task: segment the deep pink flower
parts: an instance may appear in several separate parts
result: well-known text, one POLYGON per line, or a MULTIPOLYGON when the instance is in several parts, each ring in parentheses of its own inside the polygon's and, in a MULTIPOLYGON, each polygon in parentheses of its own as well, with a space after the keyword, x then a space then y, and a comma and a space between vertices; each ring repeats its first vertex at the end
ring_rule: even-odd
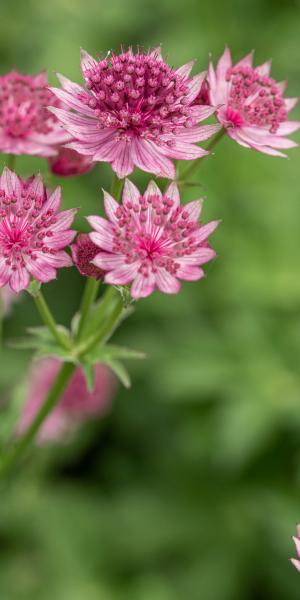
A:
POLYGON ((91 262, 99 252, 99 247, 94 244, 91 240, 88 234, 79 234, 75 241, 71 247, 73 261, 78 270, 83 276, 92 277, 96 279, 102 278, 104 274, 103 270, 102 270, 97 267, 91 262))
POLYGON ((299 559, 294 559, 292 558, 290 559, 292 563, 299 572, 300 572, 300 528, 300 524, 298 524, 297 527, 297 535, 292 538, 294 542, 298 558, 299 559))
POLYGON ((107 272, 104 279, 106 283, 124 285, 132 282, 131 294, 134 299, 149 296, 156 288, 165 293, 177 293, 181 287, 178 279, 194 281, 203 277, 204 273, 200 266, 209 261, 215 256, 215 252, 208 246, 207 239, 219 223, 215 220, 201 227, 198 221, 201 210, 201 201, 193 201, 181 207, 178 187, 173 182, 163 195, 154 182, 150 182, 143 197, 133 183, 126 179, 123 194, 122 206, 118 204, 108 193, 104 193, 105 210, 108 220, 98 216, 91 216, 87 219, 96 232, 90 234, 91 239, 101 250, 92 263, 107 272))
POLYGON ((47 110, 48 106, 61 106, 61 104, 48 88, 47 74, 43 72, 35 76, 25 75, 13 71, 0 77, 0 151, 4 153, 37 155, 45 157, 55 155, 57 145, 66 142, 69 138, 59 124, 57 118, 47 110))
MULTIPOLYGON (((81 369, 77 368, 71 379, 58 404, 43 423, 38 435, 38 441, 43 442, 60 439, 73 430, 81 423, 89 419, 103 415, 109 408, 116 386, 115 379, 109 368, 99 363, 96 367, 95 378, 95 386, 92 393, 87 390, 85 379, 81 369)), ((27 397, 17 430, 18 436, 27 430, 44 401, 61 365, 59 360, 52 358, 48 358, 35 363, 29 375, 27 397)))
POLYGON ((161 176, 175 178, 175 168, 169 158, 190 160, 203 156, 208 153, 193 143, 206 140, 220 128, 218 124, 200 127, 198 123, 212 114, 215 108, 192 105, 200 90, 206 74, 202 73, 192 78, 188 77, 194 64, 188 63, 175 71, 163 61, 159 48, 147 54, 141 51, 135 54, 130 50, 97 62, 83 50, 81 61, 82 71, 86 84, 87 91, 63 77, 59 77, 63 89, 52 88, 53 93, 72 111, 55 108, 51 109, 65 128, 76 140, 67 146, 97 161, 109 162, 119 178, 123 178, 132 172, 135 166, 145 171, 161 176))
POLYGON ((56 175, 63 177, 76 176, 84 174, 92 170, 94 163, 90 156, 85 156, 69 148, 60 147, 58 150, 58 155, 53 157, 49 158, 49 164, 51 172, 56 175))
POLYGON ((0 179, 0 288, 8 283, 14 292, 18 292, 28 287, 30 280, 30 275, 42 283, 47 282, 55 278, 57 268, 71 266, 72 262, 71 257, 62 249, 74 239, 76 232, 69 229, 77 209, 74 209, 58 212, 61 193, 58 187, 50 196, 39 176, 23 181, 13 172, 5 168, 0 179))
POLYGON ((210 89, 210 103, 217 108, 216 114, 219 121, 226 129, 229 136, 243 146, 271 155, 286 156, 278 150, 294 147, 298 145, 286 137, 300 128, 300 121, 287 121, 288 113, 297 103, 298 98, 284 98, 283 93, 286 86, 285 82, 278 83, 269 76, 271 63, 270 61, 256 67, 252 67, 252 54, 248 55, 233 66, 230 52, 227 47, 219 61, 215 72, 211 62, 208 73, 208 81, 210 89))

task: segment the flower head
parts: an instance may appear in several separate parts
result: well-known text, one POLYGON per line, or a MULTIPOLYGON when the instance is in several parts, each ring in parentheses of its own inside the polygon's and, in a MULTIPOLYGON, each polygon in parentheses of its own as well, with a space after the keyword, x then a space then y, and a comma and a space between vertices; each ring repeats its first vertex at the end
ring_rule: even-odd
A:
POLYGON ((297 527, 297 535, 292 538, 294 542, 296 550, 298 556, 298 559, 293 559, 293 558, 290 559, 292 563, 299 572, 300 572, 300 560, 297 560, 300 559, 300 524, 298 524, 297 527))
POLYGON ((74 150, 69 148, 59 147, 58 151, 58 155, 53 157, 49 158, 49 164, 51 172, 56 175, 63 177, 76 176, 84 174, 92 170, 94 164, 91 157, 80 154, 74 150))
POLYGON ((189 78, 193 62, 174 70, 162 59, 159 48, 149 53, 139 52, 135 54, 131 49, 118 55, 113 54, 106 59, 98 61, 83 51, 81 64, 86 86, 86 90, 61 76, 59 78, 63 89, 52 88, 53 93, 71 110, 51 109, 75 140, 67 146, 82 154, 93 157, 93 161, 103 161, 111 163, 113 169, 121 179, 131 173, 135 166, 145 171, 169 178, 175 178, 175 168, 169 158, 188 160, 193 160, 208 153, 193 143, 207 139, 219 129, 219 124, 200 127, 198 123, 212 114, 215 109, 211 107, 193 106, 193 102, 199 93, 206 73, 189 78))
POLYGON ((137 188, 130 181, 126 180, 123 193, 123 198, 121 207, 109 194, 104 193, 105 210, 108 220, 98 216, 91 216, 87 219, 95 231, 90 234, 91 239, 99 248, 99 252, 93 261, 96 266, 106 271, 105 283, 124 285, 132 282, 131 294, 134 299, 149 296, 156 288, 165 293, 177 293, 180 288, 179 279, 194 281, 203 277, 204 273, 200 266, 209 261, 215 256, 215 252, 209 246, 207 240, 218 224, 216 220, 201 227, 198 222, 201 210, 201 201, 193 201, 181 207, 178 187, 172 182, 163 195, 154 182, 150 182, 144 195, 140 194, 137 188))
POLYGON ((287 120, 289 111, 297 104, 297 98, 284 98, 283 93, 286 86, 285 82, 278 83, 269 76, 271 65, 270 61, 256 67, 252 67, 252 54, 248 55, 233 66, 230 51, 226 48, 218 63, 216 70, 210 65, 208 75, 208 82, 210 90, 210 103, 217 108, 216 114, 219 121, 227 131, 228 135, 241 145, 271 155, 285 156, 280 150, 294 147, 298 144, 284 137, 300 129, 300 122, 287 120))
POLYGON ((91 262, 99 252, 99 248, 91 240, 88 234, 79 234, 75 241, 71 247, 73 261, 78 270, 83 276, 92 277, 96 279, 102 278, 104 274, 103 270, 100 269, 91 262))
POLYGON ((71 257, 62 249, 73 240, 76 232, 69 229, 74 217, 75 209, 58 212, 61 194, 58 187, 51 195, 47 192, 40 177, 33 177, 26 181, 21 180, 15 173, 5 168, 0 178, 0 288, 8 284, 14 292, 18 292, 28 287, 30 280, 30 275, 41 282, 47 282, 55 278, 57 268, 71 266, 72 262, 71 257))
POLYGON ((48 88, 47 74, 43 72, 35 76, 25 75, 13 71, 0 77, 0 148, 1 152, 16 154, 28 154, 42 156, 51 156, 56 154, 56 145, 67 141, 69 137, 59 124, 57 118, 47 110, 47 106, 61 106, 60 102, 48 88))
MULTIPOLYGON (((98 364, 95 370, 95 386, 92 392, 88 391, 83 373, 79 367, 75 371, 58 404, 44 422, 39 432, 38 441, 43 442, 59 439, 72 430, 82 422, 95 416, 101 416, 107 411, 115 390, 115 379, 111 371, 106 366, 98 364)), ((27 397, 17 430, 17 434, 22 434, 29 426, 43 403, 60 368, 62 362, 53 358, 46 358, 35 363, 29 375, 27 397)))

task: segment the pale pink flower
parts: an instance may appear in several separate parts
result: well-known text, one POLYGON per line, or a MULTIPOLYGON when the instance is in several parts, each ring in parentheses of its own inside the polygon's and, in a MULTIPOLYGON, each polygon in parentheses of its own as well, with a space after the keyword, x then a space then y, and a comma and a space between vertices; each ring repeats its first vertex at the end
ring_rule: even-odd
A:
POLYGON ((48 88, 47 74, 42 72, 35 76, 25 75, 13 71, 0 77, 0 151, 4 153, 37 155, 45 157, 55 155, 57 145, 66 142, 69 138, 59 124, 57 118, 47 110, 48 106, 61 106, 61 104, 48 88))
POLYGON ((99 247, 94 244, 91 240, 88 234, 79 234, 74 242, 71 247, 73 261, 79 272, 84 276, 91 277, 97 279, 102 278, 104 274, 103 270, 102 270, 97 267, 91 262, 99 252, 99 247))
POLYGON ((90 234, 91 239, 101 250, 93 260, 94 264, 107 272, 103 281, 110 284, 126 285, 132 282, 131 294, 134 299, 149 296, 156 288, 167 294, 177 293, 181 287, 178 279, 193 281, 203 277, 204 273, 200 266, 214 258, 215 252, 208 246, 207 239, 219 223, 215 220, 201 227, 198 221, 201 210, 201 201, 197 200, 180 207, 179 189, 173 181, 163 195, 154 182, 150 182, 143 197, 133 183, 126 179, 123 194, 122 206, 118 204, 108 193, 104 192, 104 201, 107 220, 99 216, 91 216, 87 219, 95 231, 90 234))
POLYGON ((2 315, 2 316, 6 316, 10 313, 11 307, 15 302, 17 302, 20 297, 20 295, 12 291, 9 285, 5 285, 0 291, 0 304, 2 315))
POLYGON ((300 528, 300 524, 298 524, 297 527, 297 535, 292 538, 294 542, 298 558, 298 559, 291 558, 290 560, 297 570, 300 572, 300 528))
MULTIPOLYGON (((88 391, 82 370, 78 367, 72 377, 58 404, 45 420, 39 431, 38 442, 45 442, 62 438, 75 429, 81 423, 89 419, 104 415, 109 407, 116 388, 115 379, 110 369, 104 365, 98 364, 95 369, 95 386, 92 392, 88 391)), ((29 375, 27 396, 17 429, 17 435, 22 434, 30 425, 44 401, 61 366, 61 362, 53 358, 47 358, 34 363, 29 375)))
POLYGON ((300 128, 300 121, 287 121, 288 114, 297 102, 298 98, 284 98, 283 93, 286 86, 285 82, 277 82, 269 76, 271 65, 270 61, 256 67, 252 67, 252 54, 248 55, 233 66, 230 52, 227 47, 218 63, 216 72, 211 62, 208 73, 208 82, 210 90, 210 103, 217 108, 216 116, 221 124, 227 130, 227 134, 241 145, 270 155, 285 156, 280 150, 294 147, 298 145, 286 137, 300 128))
POLYGON ((56 268, 71 266, 72 262, 71 257, 62 249, 74 239, 76 232, 69 229, 77 209, 59 212, 61 192, 59 187, 52 194, 48 194, 39 175, 24 182, 13 172, 5 168, 0 179, 0 288, 9 283, 11 289, 16 293, 28 287, 30 280, 30 276, 43 283, 56 278, 56 268))
POLYGON ((63 177, 76 176, 84 174, 92 170, 95 164, 89 156, 85 156, 69 148, 59 147, 57 156, 49 158, 49 163, 50 171, 54 174, 63 177))
POLYGON ((92 157, 94 161, 109 162, 120 179, 132 172, 136 167, 159 176, 175 178, 175 168, 170 159, 192 160, 203 156, 208 153, 194 143, 205 140, 221 128, 218 124, 199 126, 198 123, 214 113, 214 107, 193 106, 193 102, 199 93, 206 74, 205 72, 190 78, 193 61, 175 70, 164 62, 158 48, 147 54, 143 52, 133 53, 131 48, 129 51, 98 61, 82 50, 81 65, 87 90, 59 75, 62 89, 51 88, 54 93, 71 111, 55 108, 51 109, 71 136, 76 139, 67 146, 80 153, 92 157))

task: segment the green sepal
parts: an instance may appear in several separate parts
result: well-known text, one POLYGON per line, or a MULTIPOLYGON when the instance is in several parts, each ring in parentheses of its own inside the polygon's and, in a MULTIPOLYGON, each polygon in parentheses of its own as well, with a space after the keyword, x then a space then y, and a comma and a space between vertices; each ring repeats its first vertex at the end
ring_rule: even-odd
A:
MULTIPOLYGON (((31 327, 27 328, 27 331, 30 335, 24 338, 9 340, 8 343, 9 346, 16 349, 25 349, 39 350, 44 346, 59 347, 62 351, 62 347, 58 345, 54 339, 52 334, 47 327, 43 326, 39 326, 37 327, 31 327)), ((71 347, 71 343, 69 331, 64 327, 58 324, 57 328, 61 335, 71 347)), ((69 352, 65 350, 65 352, 69 352)))
POLYGON ((87 362, 83 360, 80 364, 84 374, 88 391, 92 393, 95 387, 95 365, 91 363, 87 362))
POLYGON ((41 286, 41 282, 38 281, 34 279, 33 278, 30 282, 29 286, 26 289, 27 292, 33 297, 37 297, 39 293, 41 286))

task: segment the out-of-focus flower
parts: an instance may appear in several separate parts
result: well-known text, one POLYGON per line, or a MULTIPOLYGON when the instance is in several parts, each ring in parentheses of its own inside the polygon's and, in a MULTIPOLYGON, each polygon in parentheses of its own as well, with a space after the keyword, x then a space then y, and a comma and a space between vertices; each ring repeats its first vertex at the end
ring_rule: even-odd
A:
MULTIPOLYGON (((45 420, 39 431, 38 441, 42 442, 60 439, 69 433, 81 423, 89 419, 103 415, 109 408, 116 386, 115 379, 110 369, 103 365, 98 364, 95 369, 95 386, 92 392, 88 391, 83 373, 79 367, 75 371, 58 404, 45 420)), ((61 366, 61 362, 53 357, 35 362, 29 375, 27 397, 17 429, 17 435, 22 434, 30 425, 44 401, 61 366)))
POLYGON ((94 163, 90 156, 85 156, 69 148, 60 147, 58 150, 58 155, 49 159, 49 164, 51 172, 56 175, 63 177, 76 176, 84 174, 92 170, 94 163))
POLYGON ((56 268, 71 266, 72 262, 71 257, 62 249, 74 239, 76 232, 69 229, 77 209, 59 212, 61 193, 59 187, 49 196, 39 175, 24 182, 13 172, 5 168, 0 179, 0 288, 9 283, 11 289, 16 293, 28 287, 31 275, 37 280, 43 283, 56 278, 56 268))
POLYGON ((298 558, 298 559, 291 558, 290 560, 297 570, 300 572, 300 528, 300 524, 298 524, 297 527, 297 535, 292 538, 294 542, 298 558))
POLYGON ((100 269, 91 262, 99 252, 99 247, 91 241, 89 234, 79 234, 75 241, 71 247, 73 261, 79 272, 83 275, 88 277, 92 277, 96 279, 102 278, 104 274, 103 270, 100 269))
POLYGON ((139 52, 135 55, 131 49, 129 51, 98 61, 82 50, 81 66, 87 90, 59 75, 62 89, 51 88, 57 98, 73 111, 56 108, 51 109, 74 140, 67 146, 97 161, 109 162, 119 178, 123 178, 132 172, 135 166, 145 171, 161 176, 175 178, 175 168, 170 159, 192 160, 204 156, 207 152, 193 143, 207 139, 219 129, 219 124, 201 126, 197 124, 212 114, 215 109, 211 107, 193 106, 193 102, 199 93, 206 73, 201 73, 190 79, 193 61, 174 71, 163 59, 158 48, 149 53, 139 52))
POLYGON ((230 52, 227 47, 218 63, 216 72, 211 62, 208 73, 208 81, 210 92, 210 103, 217 108, 216 116, 221 124, 227 130, 227 134, 241 145, 271 155, 285 156, 280 150, 294 147, 298 145, 286 137, 300 128, 300 121, 287 121, 288 113, 297 103, 298 98, 284 98, 283 93, 286 86, 285 82, 277 82, 269 76, 271 65, 270 61, 256 67, 252 67, 252 54, 248 55, 233 66, 230 52))
POLYGON ((12 304, 14 304, 18 300, 20 296, 13 292, 9 286, 10 285, 5 285, 0 291, 0 303, 2 314, 2 316, 6 316, 9 314, 12 304))
POLYGON ((106 283, 124 285, 132 282, 131 294, 134 299, 149 296, 156 288, 167 294, 177 293, 180 288, 179 279, 194 281, 203 277, 204 273, 200 266, 214 258, 216 252, 208 246, 207 238, 217 226, 219 221, 213 221, 201 227, 198 221, 201 210, 201 201, 197 200, 180 207, 179 188, 172 182, 163 195, 154 182, 150 182, 143 197, 133 183, 126 179, 121 207, 106 191, 104 195, 105 210, 108 220, 98 216, 91 216, 87 219, 95 231, 90 234, 91 239, 101 250, 93 260, 94 264, 107 272, 104 279, 106 283))
POLYGON ((59 124, 57 118, 47 110, 47 106, 61 106, 60 102, 48 88, 47 74, 43 72, 35 76, 25 75, 13 71, 0 77, 0 151, 4 153, 36 155, 46 157, 57 154, 56 146, 67 141, 69 137, 59 124))

